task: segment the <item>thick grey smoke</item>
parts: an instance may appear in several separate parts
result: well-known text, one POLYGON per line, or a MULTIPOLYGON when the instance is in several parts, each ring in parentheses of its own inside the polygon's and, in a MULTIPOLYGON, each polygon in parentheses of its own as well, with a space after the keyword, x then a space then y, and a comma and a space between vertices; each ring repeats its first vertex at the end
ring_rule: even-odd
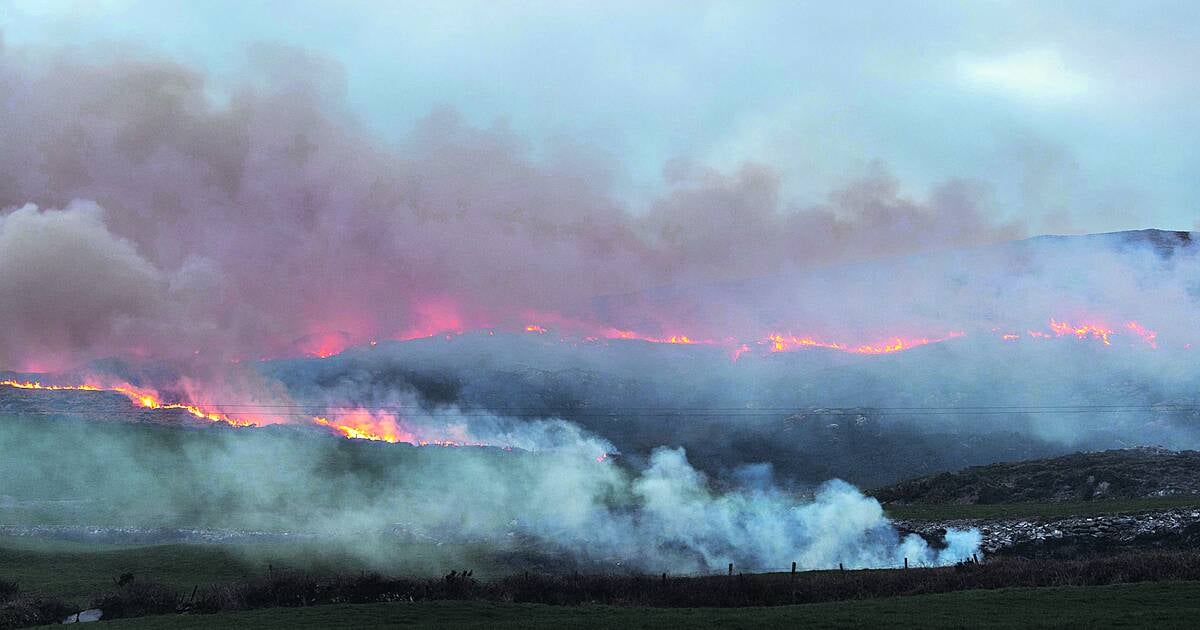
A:
POLYGON ((42 210, 31 203, 0 215, 0 295, 8 296, 0 302, 0 320, 5 330, 0 336, 0 357, 21 362, 29 369, 54 369, 77 360, 73 349, 95 347, 123 348, 127 356, 150 357, 168 340, 191 347, 213 332, 209 321, 185 322, 188 315, 202 308, 203 293, 214 281, 211 268, 201 261, 187 260, 178 269, 165 273, 141 255, 130 241, 115 235, 105 227, 103 209, 91 202, 76 201, 61 210, 42 210))
POLYGON ((134 328, 150 325, 163 314, 166 278, 127 241, 113 236, 104 226, 100 209, 93 204, 77 203, 62 211, 40 212, 36 206, 28 205, 0 216, 0 293, 7 297, 0 304, 0 319, 6 331, 0 338, 0 356, 41 358, 46 349, 64 351, 71 348, 110 343, 115 339, 134 343, 134 328))
MULTIPOLYGON (((781 197, 779 180, 769 165, 749 165, 732 175, 673 164, 667 170, 670 191, 643 211, 626 207, 612 195, 607 174, 616 167, 593 160, 587 152, 535 160, 533 147, 501 126, 482 129, 467 124, 449 108, 429 114, 400 146, 385 146, 347 114, 344 90, 336 66, 294 51, 260 47, 250 51, 248 80, 235 86, 213 85, 199 71, 169 62, 114 56, 106 51, 0 50, 0 206, 6 215, 31 203, 45 210, 64 208, 64 221, 92 222, 96 241, 120 243, 160 288, 116 300, 92 317, 80 317, 67 336, 26 310, 1 312, 0 367, 19 368, 141 352, 158 357, 191 356, 198 348, 206 357, 250 359, 311 349, 325 334, 358 342, 496 325, 520 329, 539 313, 594 320, 591 298, 671 284, 723 281, 845 260, 1010 239, 1022 231, 1018 225, 992 223, 979 188, 960 182, 944 185, 924 200, 905 198, 897 182, 882 172, 832 193, 827 203, 801 208, 781 197), (68 219, 78 198, 104 208, 87 219, 68 219), (122 320, 126 335, 110 335, 113 318, 122 320), (35 349, 19 340, 31 333, 42 342, 35 349)), ((128 281, 115 269, 111 278, 94 278, 93 290, 122 294, 128 281)), ((77 303, 55 303, 81 314, 93 307, 85 291, 77 303)), ((0 276, 24 273, 0 266, 0 276)))

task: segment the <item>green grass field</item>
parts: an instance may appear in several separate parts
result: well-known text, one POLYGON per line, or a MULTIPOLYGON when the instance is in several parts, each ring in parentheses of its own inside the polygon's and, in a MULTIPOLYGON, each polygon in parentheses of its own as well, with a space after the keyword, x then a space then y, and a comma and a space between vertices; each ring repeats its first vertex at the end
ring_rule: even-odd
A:
POLYGON ((253 575, 256 569, 229 549, 217 546, 199 545, 162 545, 140 546, 108 545, 22 538, 0 538, 0 577, 20 584, 23 589, 83 604, 92 596, 112 588, 112 580, 123 573, 129 572, 181 588, 194 583, 204 584, 244 579, 253 575))
POLYGON ((438 575, 452 568, 472 568, 481 576, 503 574, 505 569, 476 561, 468 564, 464 557, 485 557, 484 551, 468 548, 459 549, 456 557, 429 545, 394 545, 370 558, 353 555, 343 548, 322 546, 314 543, 268 543, 233 545, 205 544, 115 545, 17 537, 0 537, 0 579, 17 582, 23 590, 83 605, 93 597, 112 589, 114 579, 127 571, 141 580, 158 582, 185 592, 197 586, 240 581, 266 574, 270 566, 302 569, 317 572, 354 572, 362 570, 387 570, 399 574, 438 575))
POLYGON ((383 628, 387 627, 456 628, 744 628, 806 627, 811 628, 897 627, 946 628, 1114 628, 1125 627, 1194 628, 1200 615, 1200 582, 1172 582, 1093 587, 1056 587, 966 591, 945 594, 766 608, 720 609, 653 609, 598 606, 560 607, 543 605, 472 602, 443 602, 345 605, 282 609, 268 609, 213 615, 151 617, 114 621, 104 626, 122 630, 158 628, 194 629, 223 628, 383 628))
POLYGON ((918 504, 886 506, 885 511, 892 518, 910 520, 986 519, 1001 518, 1038 518, 1083 517, 1179 508, 1200 508, 1200 496, 1182 496, 1153 497, 1107 500, 1052 503, 978 504, 918 504))

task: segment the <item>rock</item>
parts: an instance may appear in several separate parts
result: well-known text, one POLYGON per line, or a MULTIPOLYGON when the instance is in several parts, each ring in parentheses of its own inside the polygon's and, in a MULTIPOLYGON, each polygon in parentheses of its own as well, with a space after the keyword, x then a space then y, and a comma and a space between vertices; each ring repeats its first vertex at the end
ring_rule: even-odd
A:
POLYGON ((896 525, 904 530, 928 536, 949 527, 961 529, 978 528, 982 535, 982 548, 985 553, 1012 553, 1018 555, 1038 555, 1057 547, 1082 545, 1093 552, 1127 550, 1142 547, 1160 548, 1164 546, 1189 547, 1200 541, 1200 514, 1192 509, 1170 509, 1131 514, 1090 517, 1065 517, 1034 520, 1026 519, 959 519, 931 522, 897 521, 896 525))
POLYGON ((65 624, 94 622, 100 620, 103 614, 101 609, 97 609, 89 609, 73 614, 64 619, 62 623, 65 624))

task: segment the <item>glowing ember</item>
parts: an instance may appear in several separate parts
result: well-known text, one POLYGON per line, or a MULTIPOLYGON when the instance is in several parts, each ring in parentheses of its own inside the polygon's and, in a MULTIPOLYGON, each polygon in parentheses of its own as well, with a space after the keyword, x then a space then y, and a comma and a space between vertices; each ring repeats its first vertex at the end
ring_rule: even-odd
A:
MULTIPOLYGON (((1083 340, 1089 339, 1099 341, 1105 345, 1113 345, 1113 337, 1122 333, 1104 325, 1079 323, 1074 324, 1051 317, 1048 325, 1051 332, 1032 330, 1027 330, 1026 335, 1031 338, 1038 339, 1052 339, 1058 337, 1073 337, 1083 340)), ((1131 320, 1126 323, 1124 327, 1151 348, 1158 349, 1157 332, 1148 329, 1137 321, 1131 320)), ((1001 334, 1001 339, 1005 341, 1016 341, 1020 339, 1021 335, 1013 333, 1001 334)))
POLYGON ((1156 342, 1157 334, 1155 331, 1149 330, 1136 321, 1130 321, 1126 323, 1126 328, 1130 330, 1142 339, 1146 344, 1155 349, 1158 347, 1156 342))
POLYGON ((1101 340, 1106 345, 1111 345, 1110 336, 1113 331, 1107 327, 1086 324, 1078 325, 1075 325, 1050 319, 1050 327, 1057 336, 1073 335, 1081 339, 1089 337, 1101 340))
POLYGON ((791 335, 785 336, 777 333, 768 336, 764 343, 768 344, 772 352, 784 352, 802 348, 814 347, 830 349, 859 354, 885 354, 898 352, 929 344, 964 336, 964 332, 952 332, 942 337, 936 338, 909 338, 895 337, 888 341, 872 344, 862 344, 854 346, 842 343, 818 340, 811 337, 798 337, 791 335))
POLYGON ((799 348, 816 347, 840 350, 849 350, 844 344, 819 341, 809 337, 798 337, 791 335, 786 336, 776 333, 767 337, 772 352, 783 352, 793 350, 799 348))
POLYGON ((610 328, 603 330, 599 337, 611 339, 636 340, 655 343, 691 345, 717 345, 712 341, 702 341, 690 336, 681 334, 677 335, 659 336, 642 335, 633 331, 610 328))

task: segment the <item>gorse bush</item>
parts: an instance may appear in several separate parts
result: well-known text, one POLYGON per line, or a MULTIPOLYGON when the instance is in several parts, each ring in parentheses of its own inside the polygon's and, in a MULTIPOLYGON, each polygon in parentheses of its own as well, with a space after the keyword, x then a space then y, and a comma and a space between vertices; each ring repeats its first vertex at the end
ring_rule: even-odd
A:
POLYGON ((56 623, 75 611, 70 605, 56 599, 38 597, 32 594, 22 592, 17 583, 0 579, 0 630, 56 623))

